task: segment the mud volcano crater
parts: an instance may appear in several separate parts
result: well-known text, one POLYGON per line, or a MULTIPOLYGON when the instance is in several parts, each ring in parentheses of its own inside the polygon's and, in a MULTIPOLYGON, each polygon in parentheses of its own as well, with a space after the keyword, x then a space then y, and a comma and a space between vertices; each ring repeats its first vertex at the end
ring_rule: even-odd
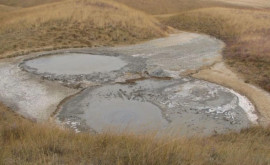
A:
POLYGON ((50 73, 50 74, 61 75, 74 75, 89 74, 99 72, 108 72, 116 70, 118 70, 126 65, 126 63, 122 60, 120 58, 109 56, 93 55, 89 54, 69 53, 70 54, 60 55, 54 55, 42 56, 42 57, 26 61, 25 65, 34 70, 39 74, 50 73))
POLYGON ((83 91, 76 95, 68 99, 61 105, 55 118, 61 123, 73 129, 77 132, 83 131, 100 132, 111 130, 116 131, 125 131, 138 132, 157 131, 180 135, 212 134, 214 132, 219 133, 231 130, 239 130, 249 126, 252 122, 253 114, 248 114, 245 109, 245 105, 251 105, 250 101, 244 98, 244 104, 242 96, 227 88, 207 82, 190 78, 185 78, 181 77, 169 79, 162 79, 162 77, 168 77, 169 73, 159 68, 156 72, 160 79, 155 76, 150 76, 147 66, 147 62, 144 58, 138 57, 133 57, 101 55, 96 55, 77 53, 68 53, 66 54, 48 55, 35 58, 24 61, 20 66, 25 70, 40 75, 51 80, 60 80, 65 83, 72 84, 83 81, 88 83, 83 87, 83 91), (126 83, 133 79, 133 83, 126 83), (93 82, 98 82, 98 84, 92 85, 93 82))
POLYGON ((126 58, 116 56, 98 55, 84 53, 60 53, 58 54, 47 54, 25 60, 20 66, 24 70, 34 74, 39 75, 46 79, 60 82, 65 85, 74 88, 78 88, 88 86, 89 83, 93 83, 98 84, 103 83, 107 83, 112 81, 119 77, 131 67, 137 64, 128 63, 126 58))

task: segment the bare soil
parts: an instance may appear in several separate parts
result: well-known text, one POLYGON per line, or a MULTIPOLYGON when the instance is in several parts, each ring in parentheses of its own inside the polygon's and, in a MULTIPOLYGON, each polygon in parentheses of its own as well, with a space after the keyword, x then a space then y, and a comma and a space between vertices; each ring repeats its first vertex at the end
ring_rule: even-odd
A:
POLYGON ((258 112, 261 117, 259 121, 260 124, 264 125, 268 125, 270 122, 270 94, 264 90, 254 85, 245 82, 243 78, 242 78, 231 70, 225 63, 221 62, 219 62, 211 67, 204 69, 201 70, 197 73, 193 74, 193 77, 216 83, 233 89, 248 97, 253 103, 255 105, 258 112))

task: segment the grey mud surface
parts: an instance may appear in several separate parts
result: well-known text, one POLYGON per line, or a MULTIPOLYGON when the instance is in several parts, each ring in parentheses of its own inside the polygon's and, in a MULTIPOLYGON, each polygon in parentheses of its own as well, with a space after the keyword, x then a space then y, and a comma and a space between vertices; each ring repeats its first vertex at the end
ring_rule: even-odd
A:
POLYGON ((64 74, 69 75, 91 74, 97 72, 109 72, 113 70, 118 70, 127 64, 124 61, 118 58, 109 56, 100 56, 87 54, 83 54, 69 53, 71 54, 63 55, 54 55, 42 57, 32 60, 27 61, 25 65, 30 67, 32 68, 36 68, 38 73, 48 73, 60 75, 64 74))
POLYGON ((20 113, 42 121, 48 119, 52 112, 57 110, 56 119, 59 123, 78 131, 102 132, 107 130, 136 132, 163 131, 183 136, 196 135, 205 135, 224 132, 231 130, 238 130, 247 127, 256 122, 257 118, 254 107, 247 98, 230 89, 204 81, 188 77, 183 77, 179 75, 189 70, 195 70, 212 64, 221 57, 220 53, 224 45, 220 40, 204 35, 189 33, 179 33, 166 38, 158 39, 136 45, 116 47, 90 48, 70 49, 39 53, 34 53, 27 56, 4 60, 0 64, 0 75, 6 78, 0 82, 0 100, 11 106, 20 113))
POLYGON ((238 105, 238 97, 225 88, 220 86, 199 80, 189 79, 180 79, 178 80, 147 80, 139 81, 135 84, 119 84, 107 85, 97 88, 89 88, 84 91, 64 104, 58 116, 60 121, 64 121, 72 126, 78 131, 87 130, 99 132, 111 130, 124 131, 135 130, 138 132, 143 132, 148 130, 157 131, 161 130, 167 133, 173 134, 186 135, 219 133, 231 130, 238 130, 244 127, 248 127, 250 123, 244 110, 238 105))

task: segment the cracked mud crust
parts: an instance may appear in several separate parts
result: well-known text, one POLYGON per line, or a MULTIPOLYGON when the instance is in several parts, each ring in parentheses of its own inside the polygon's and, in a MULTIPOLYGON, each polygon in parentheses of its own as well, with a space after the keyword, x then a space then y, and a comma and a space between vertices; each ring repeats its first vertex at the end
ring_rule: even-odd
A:
POLYGON ((243 79, 233 72, 227 67, 225 63, 221 62, 216 64, 209 68, 200 70, 199 72, 193 75, 193 77, 206 80, 215 83, 234 89, 239 92, 243 94, 249 98, 255 106, 258 114, 260 116, 259 121, 260 124, 265 126, 269 125, 270 121, 270 94, 262 89, 258 87, 251 84, 245 83, 243 79))
POLYGON ((120 114, 113 117, 105 112, 100 116, 107 115, 109 123, 129 123, 130 118, 134 123, 152 121, 159 124, 158 129, 170 128, 170 130, 178 128, 183 136, 197 134, 204 135, 219 131, 238 130, 249 126, 257 120, 254 108, 248 99, 237 93, 221 86, 204 81, 197 80, 191 77, 182 77, 181 74, 189 70, 195 70, 213 64, 221 55, 224 43, 214 38, 204 35, 185 32, 135 45, 115 47, 89 48, 83 48, 60 50, 38 53, 33 53, 27 56, 5 59, 0 62, 0 73, 4 78, 0 85, 0 98, 6 105, 10 106, 19 113, 40 121, 46 121, 56 109, 61 110, 56 115, 61 124, 68 126, 77 132, 82 131, 100 132, 103 128, 100 120, 96 121, 91 118, 99 106, 117 102, 127 110, 129 104, 134 104, 134 107, 148 107, 148 113, 153 114, 154 118, 146 118, 141 111, 137 112, 131 109, 118 113, 118 104, 111 114, 120 114), (57 72, 41 71, 37 62, 43 62, 48 58, 75 54, 81 56, 91 56, 117 59, 124 62, 120 67, 111 70, 72 74, 57 72), (88 104, 92 99, 96 100, 96 105, 88 104), (32 61, 36 65, 29 65, 32 61), (122 95, 117 94, 122 90, 122 95), (96 92, 96 97, 91 97, 96 92))

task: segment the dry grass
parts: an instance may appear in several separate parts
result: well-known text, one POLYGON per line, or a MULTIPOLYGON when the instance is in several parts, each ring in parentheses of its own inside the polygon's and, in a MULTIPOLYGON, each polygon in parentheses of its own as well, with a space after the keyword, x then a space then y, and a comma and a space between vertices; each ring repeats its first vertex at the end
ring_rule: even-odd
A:
POLYGON ((265 9, 270 8, 270 1, 268 0, 115 0, 115 1, 123 3, 127 5, 136 9, 141 10, 147 13, 155 15, 166 14, 170 14, 175 13, 184 12, 192 10, 205 8, 216 7, 224 7, 240 9, 242 8, 259 9, 265 9))
POLYGON ((0 15, 5 14, 9 12, 13 11, 20 8, 8 6, 2 5, 0 4, 0 15))
POLYGON ((93 46, 122 44, 128 44, 166 35, 158 21, 142 13, 120 4, 106 0, 68 0, 61 2, 48 4, 35 7, 27 8, 17 11, 8 13, 8 15, 0 16, 0 46, 1 44, 0 51, 1 57, 5 57, 9 54, 15 52, 32 49, 52 48, 93 46))
POLYGON ((68 130, 64 130, 48 125, 35 124, 19 117, 10 111, 2 105, 0 105, 0 164, 94 164, 158 164, 162 165, 167 164, 194 164, 198 165, 225 164, 238 165, 242 164, 245 165, 252 164, 265 165, 270 164, 270 128, 261 128, 257 127, 244 130, 240 133, 231 133, 223 135, 218 135, 211 137, 202 138, 176 139, 171 137, 158 139, 150 135, 146 135, 138 136, 130 134, 124 134, 118 135, 111 133, 95 135, 91 135, 83 133, 76 134, 68 130))
POLYGON ((230 4, 244 6, 249 6, 255 8, 262 8, 260 9, 266 8, 270 8, 270 1, 268 0, 215 0, 218 1, 225 2, 230 4))
POLYGON ((203 9, 186 12, 167 18, 161 18, 165 24, 169 25, 182 30, 192 31, 204 33, 214 36, 221 39, 226 42, 227 46, 224 52, 224 56, 228 64, 233 67, 233 69, 244 76, 247 82, 251 82, 257 84, 270 92, 270 16, 270 12, 268 11, 231 9, 225 8, 206 8, 208 9, 203 9))
POLYGON ((162 14, 175 13, 182 12, 194 9, 204 8, 208 7, 227 6, 231 6, 233 5, 223 3, 223 2, 208 0, 115 0, 115 1, 123 3, 131 7, 141 10, 150 14, 155 14, 153 15, 162 14))
POLYGON ((44 4, 55 2, 64 1, 62 0, 0 0, 0 4, 6 5, 9 6, 26 7, 28 7, 44 4))

